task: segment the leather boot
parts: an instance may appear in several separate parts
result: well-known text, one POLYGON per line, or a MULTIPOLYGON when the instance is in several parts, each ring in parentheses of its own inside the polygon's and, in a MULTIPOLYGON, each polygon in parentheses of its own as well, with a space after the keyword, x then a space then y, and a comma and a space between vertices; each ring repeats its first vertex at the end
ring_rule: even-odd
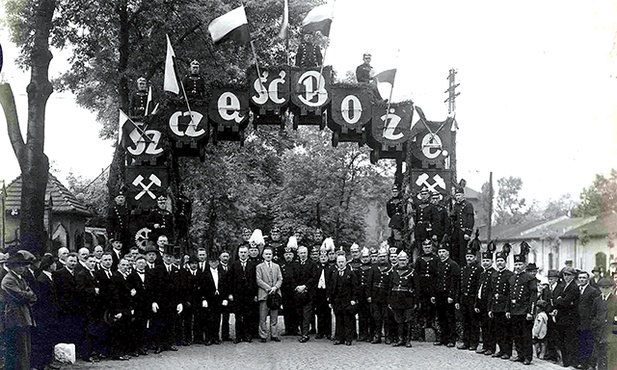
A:
POLYGON ((398 324, 398 341, 392 344, 393 347, 396 347, 405 345, 404 336, 403 338, 404 332, 404 324, 398 324))
POLYGON ((407 348, 411 348, 412 346, 412 332, 413 328, 411 323, 407 323, 406 326, 407 337, 406 338, 406 346, 407 348))

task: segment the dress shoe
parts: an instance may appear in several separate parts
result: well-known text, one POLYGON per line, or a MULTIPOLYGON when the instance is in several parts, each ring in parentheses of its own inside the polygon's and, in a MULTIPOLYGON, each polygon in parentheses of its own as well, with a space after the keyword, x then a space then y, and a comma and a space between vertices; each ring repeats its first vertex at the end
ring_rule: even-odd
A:
POLYGON ((251 343, 252 342, 252 338, 250 337, 249 337, 244 340, 244 341, 248 343, 251 343))
POLYGON ((386 338, 385 340, 385 344, 388 345, 390 345, 392 343, 392 339, 390 338, 386 338))
POLYGON ((267 339, 265 338, 261 338, 260 341, 262 343, 266 343, 267 341, 267 339))
POLYGON ((216 339, 212 341, 212 344, 219 345, 220 345, 221 341, 217 339, 216 339))
POLYGON ((129 354, 131 355, 129 356, 134 357, 139 357, 139 353, 137 352, 133 352, 129 354))
POLYGON ((156 354, 160 354, 162 351, 163 350, 159 347, 155 347, 154 349, 154 353, 156 354))
POLYGON ((167 350, 172 351, 178 351, 178 347, 177 349, 175 346, 171 346, 167 348, 167 350))
POLYGON ((471 351, 476 351, 477 347, 476 346, 472 346, 467 349, 471 351))
POLYGON ((381 338, 377 337, 376 337, 370 342, 373 344, 380 344, 381 342, 381 338))
POLYGON ((484 355, 488 356, 492 356, 493 354, 494 353, 490 350, 486 350, 484 353, 484 355))
POLYGON ((317 334, 315 338, 316 339, 323 339, 324 337, 324 335, 322 334, 317 334))
POLYGON ((510 359, 510 355, 504 354, 501 356, 501 359, 506 360, 510 359))
POLYGON ((126 361, 130 359, 128 356, 117 356, 112 358, 114 359, 112 360, 115 360, 126 361))
POLYGON ((448 347, 453 348, 451 347, 455 347, 455 344, 453 343, 448 343, 447 346, 448 347))
POLYGON ((405 344, 406 348, 412 348, 412 342, 411 340, 407 340, 406 345, 405 344))
POLYGON ((436 346, 440 346, 444 344, 440 342, 439 342, 434 342, 433 345, 436 346))
POLYGON ((299 340, 300 343, 305 343, 309 341, 309 337, 307 336, 302 336, 299 340))
POLYGON ((481 354, 486 353, 484 352, 488 352, 487 351, 481 348, 477 348, 479 349, 476 349, 476 353, 481 354))
POLYGON ((462 350, 467 350, 469 347, 464 344, 459 346, 458 345, 457 349, 462 350))
POLYGON ((337 340, 335 340, 333 344, 335 345, 339 345, 343 344, 343 341, 337 340))
POLYGON ((352 345, 352 341, 347 341, 346 340, 345 345, 350 346, 352 345))
POLYGON ((531 364, 531 360, 527 359, 526 358, 523 362, 524 365, 529 365, 531 364))
POLYGON ((499 358, 503 356, 503 353, 499 352, 495 352, 492 356, 494 358, 498 358, 499 356, 499 358))
POLYGON ((148 351, 144 348, 142 348, 138 350, 138 352, 140 355, 144 356, 148 355, 148 351))
POLYGON ((279 342, 281 341, 279 337, 273 337, 270 339, 274 342, 279 342))
POLYGON ((510 361, 515 362, 524 362, 524 358, 516 357, 512 357, 510 360, 510 361))
POLYGON ((234 339, 233 342, 235 344, 237 344, 241 342, 241 340, 239 339, 234 339))

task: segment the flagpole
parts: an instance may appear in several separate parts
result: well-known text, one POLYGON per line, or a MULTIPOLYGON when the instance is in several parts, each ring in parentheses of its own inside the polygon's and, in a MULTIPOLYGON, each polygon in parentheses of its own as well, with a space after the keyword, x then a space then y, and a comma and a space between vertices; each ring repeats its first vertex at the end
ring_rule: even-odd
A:
POLYGON ((152 90, 151 86, 149 86, 147 99, 146 104, 144 117, 148 115, 148 111, 151 97, 152 97, 152 90))
MULTIPOLYGON (((391 88, 387 105, 386 114, 385 125, 384 129, 388 124, 389 113, 391 105, 392 98, 394 87, 395 80, 396 76, 396 71, 393 79, 391 88)), ((397 64, 399 56, 400 49, 397 49, 397 52, 395 60, 395 67, 398 68, 398 64, 397 64)))
POLYGON ((265 92, 266 91, 264 86, 261 80, 261 74, 260 69, 258 63, 256 51, 254 45, 253 41, 251 38, 250 43, 252 52, 255 60, 256 68, 258 76, 258 80, 260 84, 261 88, 261 92, 265 92))
MULTIPOLYGON (((135 127, 140 134, 140 135, 144 140, 146 143, 150 142, 150 141, 144 130, 139 127, 129 116, 125 114, 125 115, 130 123, 135 127)), ((119 134, 121 135, 121 131, 119 134)), ((122 130, 122 128, 119 129, 122 130)))
POLYGON ((193 123, 192 111, 191 110, 188 98, 187 97, 183 83, 180 79, 177 80, 179 81, 183 94, 184 98, 186 102, 188 111, 189 111, 190 121, 191 126, 193 123))
MULTIPOLYGON (((328 34, 326 45, 324 49, 324 53, 320 70, 320 75, 324 74, 323 73, 323 69, 325 65, 325 61, 329 44, 329 42, 330 38, 328 34)), ((331 16, 331 21, 330 28, 333 22, 334 24, 334 6, 335 0, 332 1, 331 16)), ((324 78, 324 82, 325 84, 325 80, 324 78)))

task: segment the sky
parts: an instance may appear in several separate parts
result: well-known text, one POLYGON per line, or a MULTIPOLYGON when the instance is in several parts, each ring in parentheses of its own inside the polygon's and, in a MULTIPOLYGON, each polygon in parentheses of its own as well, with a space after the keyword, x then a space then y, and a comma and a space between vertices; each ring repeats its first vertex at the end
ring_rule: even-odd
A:
MULTIPOLYGON (((470 187, 479 190, 492 170, 494 180, 503 177, 514 176, 523 178, 523 197, 544 201, 569 193, 576 200, 582 189, 590 184, 597 173, 607 174, 617 160, 617 0, 562 1, 552 0, 520 0, 516 2, 436 0, 415 2, 404 0, 336 0, 329 47, 324 60, 342 74, 360 64, 364 51, 372 53, 372 65, 377 71, 398 68, 392 101, 411 99, 424 110, 429 120, 437 121, 446 119, 447 109, 445 103, 449 68, 457 69, 458 92, 456 116, 460 127, 457 138, 458 176, 466 179, 470 187)), ((72 95, 53 93, 48 105, 45 149, 61 179, 70 171, 92 178, 111 162, 112 142, 98 139, 99 126, 93 114, 76 106, 72 95)), ((26 120, 26 103, 25 88, 30 77, 15 70, 15 48, 8 44, 6 31, 1 31, 0 38, 5 53, 3 79, 11 83, 16 94, 22 128, 26 120)), ((20 173, 11 149, 3 115, 0 120, 0 179, 10 181, 20 173)), ((52 60, 51 75, 56 76, 68 64, 59 57, 52 60)))

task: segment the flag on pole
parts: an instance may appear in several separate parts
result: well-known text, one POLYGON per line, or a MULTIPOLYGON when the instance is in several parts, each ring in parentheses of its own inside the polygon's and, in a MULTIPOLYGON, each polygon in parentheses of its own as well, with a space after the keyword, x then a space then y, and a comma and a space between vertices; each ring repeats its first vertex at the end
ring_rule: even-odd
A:
MULTIPOLYGON (((174 61, 175 55, 169 38, 166 34, 167 46, 166 61, 165 65, 164 84, 164 91, 168 91, 179 95, 180 90, 179 85, 174 66, 174 61)), ((150 93, 148 97, 150 99, 150 93)))
POLYGON ((284 0, 284 4, 283 17, 281 27, 281 29, 279 33, 279 38, 283 39, 287 38, 288 34, 289 13, 289 9, 288 0, 284 0))
POLYGON ((248 24, 244 6, 241 6, 215 19, 209 24, 208 29, 215 45, 217 45, 226 41, 232 40, 245 45, 250 39, 248 24))
POLYGON ((333 16, 333 9, 332 4, 328 3, 328 4, 321 5, 314 8, 310 11, 304 19, 302 23, 302 33, 312 33, 316 31, 320 31, 325 36, 329 36, 329 34, 333 16))
POLYGON ((119 112, 119 127, 118 131, 119 133, 118 142, 121 146, 125 148, 131 145, 126 141, 129 139, 136 144, 142 136, 137 127, 129 117, 120 109, 119 112))
POLYGON ((395 68, 383 71, 377 74, 373 77, 377 84, 382 83, 389 83, 390 85, 394 85, 394 81, 397 69, 395 68))

